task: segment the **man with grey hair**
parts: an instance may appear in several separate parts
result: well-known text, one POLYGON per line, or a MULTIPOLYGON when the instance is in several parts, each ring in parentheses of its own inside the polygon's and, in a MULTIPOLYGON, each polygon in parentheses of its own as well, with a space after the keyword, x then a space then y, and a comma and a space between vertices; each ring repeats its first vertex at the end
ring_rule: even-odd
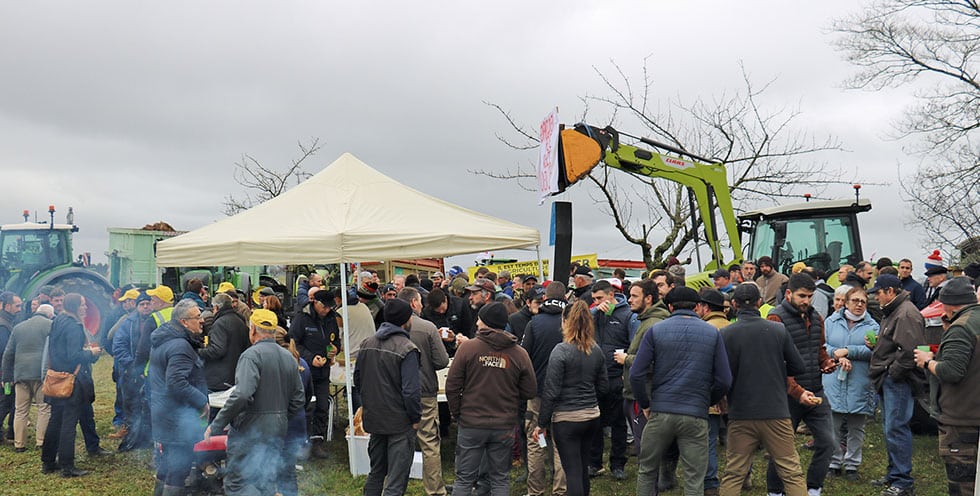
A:
MULTIPOLYGON (((305 396, 296 361, 290 353, 276 343, 275 335, 278 324, 277 316, 269 310, 259 309, 252 312, 248 329, 251 346, 242 353, 235 370, 235 389, 224 406, 204 433, 204 439, 229 429, 227 449, 228 461, 224 484, 225 494, 272 494, 277 492, 276 483, 282 471, 295 470, 294 459, 283 456, 288 421, 303 407, 305 396)), ((282 494, 297 494, 296 488, 280 488, 282 494)))
POLYGON ((233 298, 225 293, 219 293, 213 299, 214 322, 211 327, 206 342, 206 346, 197 350, 198 355, 205 361, 204 369, 210 392, 227 390, 234 384, 235 376, 235 368, 240 356, 249 346, 249 330, 240 313, 236 311, 233 298))
POLYGON ((50 417, 51 407, 44 401, 41 392, 42 379, 41 375, 43 350, 52 325, 54 310, 50 304, 41 304, 32 317, 14 326, 2 359, 2 375, 6 386, 13 382, 16 401, 13 426, 15 452, 26 452, 26 437, 30 407, 33 403, 37 409, 36 446, 43 445, 45 431, 50 417))
POLYGON ((151 392, 150 406, 153 438, 157 445, 155 494, 166 496, 184 495, 184 485, 194 460, 193 445, 202 439, 204 428, 201 421, 207 419, 209 412, 207 385, 203 366, 196 352, 203 326, 201 311, 193 300, 182 300, 172 309, 172 318, 152 332, 148 382, 151 392))
POLYGON ((412 287, 406 287, 400 291, 398 298, 408 303, 412 309, 411 324, 409 330, 410 339, 420 352, 420 371, 422 412, 417 434, 418 443, 421 449, 423 461, 423 485, 427 496, 443 496, 447 493, 443 478, 440 447, 441 443, 439 419, 439 411, 437 398, 439 389, 436 371, 446 368, 449 364, 449 358, 438 329, 433 323, 420 317, 423 306, 420 293, 412 287))

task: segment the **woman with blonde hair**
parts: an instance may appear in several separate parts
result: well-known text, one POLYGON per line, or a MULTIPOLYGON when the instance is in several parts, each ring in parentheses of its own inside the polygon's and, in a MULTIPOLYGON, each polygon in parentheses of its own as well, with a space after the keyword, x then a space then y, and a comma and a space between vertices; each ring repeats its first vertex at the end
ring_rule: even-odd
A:
POLYGON ((557 345, 550 355, 544 388, 541 394, 541 409, 534 437, 542 439, 550 428, 567 480, 567 496, 587 496, 590 491, 588 464, 591 441, 600 428, 600 414, 597 397, 605 393, 608 386, 608 381, 603 353, 595 341, 593 318, 585 301, 577 301, 565 309, 562 326, 563 342, 557 345))

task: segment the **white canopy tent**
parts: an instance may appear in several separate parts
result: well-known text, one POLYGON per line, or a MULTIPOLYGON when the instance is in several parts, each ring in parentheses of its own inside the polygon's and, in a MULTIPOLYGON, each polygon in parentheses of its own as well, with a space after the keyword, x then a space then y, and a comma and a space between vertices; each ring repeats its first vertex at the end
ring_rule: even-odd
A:
MULTIPOLYGON (((281 195, 241 213, 157 244, 157 265, 161 267, 182 266, 223 266, 279 264, 341 263, 342 315, 347 323, 347 277, 345 264, 365 261, 440 257, 502 249, 539 247, 540 236, 537 230, 466 209, 430 196, 405 186, 373 169, 349 153, 345 153, 324 170, 281 195)), ((353 415, 350 397, 353 373, 346 376, 349 424, 353 433, 353 415)), ((346 363, 350 363, 348 332, 344 331, 344 348, 346 363)))

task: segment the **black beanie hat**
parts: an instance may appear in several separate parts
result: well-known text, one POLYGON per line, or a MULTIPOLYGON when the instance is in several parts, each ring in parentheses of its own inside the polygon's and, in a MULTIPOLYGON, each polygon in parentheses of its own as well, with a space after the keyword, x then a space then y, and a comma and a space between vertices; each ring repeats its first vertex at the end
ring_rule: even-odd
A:
POLYGON ((402 326, 409 321, 413 314, 412 309, 408 302, 397 298, 388 301, 384 307, 384 316, 385 322, 388 322, 398 326, 402 326))
POLYGON ((508 315, 506 309, 503 304, 494 302, 485 305, 480 309, 478 315, 480 320, 489 328, 501 330, 505 329, 508 323, 508 315))

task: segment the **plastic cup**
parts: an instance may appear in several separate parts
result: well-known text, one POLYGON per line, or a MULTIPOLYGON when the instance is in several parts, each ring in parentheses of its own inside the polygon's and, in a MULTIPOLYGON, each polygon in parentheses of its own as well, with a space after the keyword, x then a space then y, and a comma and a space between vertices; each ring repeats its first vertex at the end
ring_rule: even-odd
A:
POLYGON ((615 353, 623 353, 626 351, 623 349, 617 349, 616 348, 615 353))
POLYGON ((441 337, 445 339, 448 339, 449 335, 449 328, 443 327, 444 328, 440 328, 441 333, 441 337))
POLYGON ((874 331, 867 331, 866 335, 865 336, 872 345, 875 345, 877 340, 877 336, 874 331))
POLYGON ((612 316, 615 310, 615 304, 609 303, 607 303, 607 307, 608 307, 605 313, 608 316, 612 316))
POLYGON ((924 352, 929 352, 931 351, 930 346, 926 345, 920 345, 922 346, 917 346, 917 350, 924 352))

